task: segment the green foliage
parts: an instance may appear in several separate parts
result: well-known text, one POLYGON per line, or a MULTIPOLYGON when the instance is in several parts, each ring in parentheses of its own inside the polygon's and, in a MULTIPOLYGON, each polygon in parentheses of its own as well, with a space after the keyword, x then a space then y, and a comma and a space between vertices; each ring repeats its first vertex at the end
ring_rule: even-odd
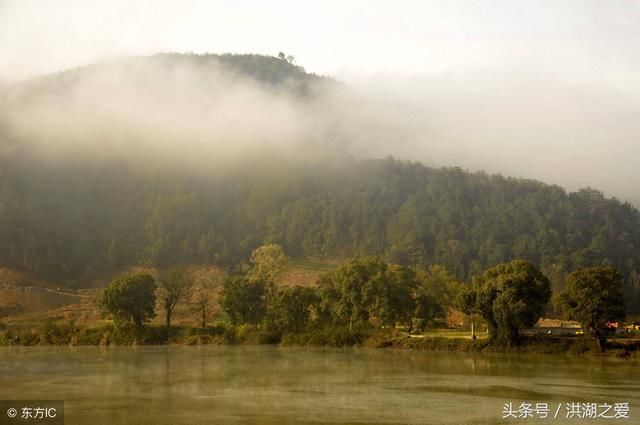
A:
POLYGON ((315 289, 296 286, 292 287, 286 288, 278 293, 277 298, 273 307, 275 311, 276 320, 276 327, 284 332, 291 332, 296 333, 306 329, 311 319, 314 307, 318 301, 315 289))
POLYGON ((269 344, 278 344, 281 340, 281 334, 272 328, 264 328, 258 329, 255 327, 248 324, 244 324, 236 327, 235 339, 235 343, 254 345, 269 344))
POLYGON ((431 265, 427 270, 419 269, 417 273, 419 284, 415 293, 415 306, 414 317, 418 322, 418 328, 422 331, 438 317, 443 316, 446 312, 446 308, 455 307, 455 300, 463 285, 443 266, 439 265, 431 265))
POLYGON ((415 307, 415 303, 413 297, 413 293, 418 284, 415 274, 413 270, 405 266, 394 264, 389 264, 381 279, 375 279, 371 282, 368 297, 371 301, 370 311, 372 316, 379 324, 390 327, 395 327, 397 322, 411 325, 415 307))
POLYGON ((230 278, 225 281, 220 302, 221 306, 230 319, 231 323, 235 325, 248 324, 252 324, 257 328, 258 324, 265 318, 267 310, 268 283, 262 280, 250 279, 243 276, 236 276, 230 278))
MULTIPOLYGON (((115 280, 103 292, 101 299, 102 306, 114 305, 110 311, 119 322, 96 328, 84 328, 59 319, 49 319, 35 327, 0 326, 0 345, 113 345, 178 343, 183 344, 272 344, 299 345, 389 347, 454 351, 505 351, 557 354, 562 353, 581 354, 592 350, 593 340, 545 337, 519 337, 518 332, 521 328, 533 326, 542 313, 550 296, 549 280, 534 265, 522 260, 516 260, 493 267, 473 279, 472 286, 463 286, 441 265, 417 272, 405 266, 384 263, 379 257, 364 257, 352 261, 322 276, 318 289, 295 286, 276 291, 271 283, 246 276, 231 277, 224 282, 221 304, 231 322, 198 329, 180 326, 169 336, 165 328, 157 326, 142 327, 136 320, 136 300, 149 300, 155 286, 151 275, 139 274, 115 280), (481 314, 490 326, 490 338, 484 341, 460 339, 461 335, 443 332, 433 336, 413 338, 394 325, 399 322, 410 326, 415 319, 426 320, 444 312, 444 307, 456 302, 467 314, 481 314)), ((621 276, 614 268, 589 268, 572 273, 561 299, 574 318, 580 320, 584 328, 597 338, 603 338, 607 321, 622 319, 624 315, 621 276)), ((631 351, 638 350, 638 344, 618 343, 618 355, 629 355, 631 351)), ((167 280, 185 276, 177 269, 168 274, 167 280)))
POLYGON ((640 213, 633 207, 588 189, 569 194, 557 187, 535 182, 467 172, 456 169, 437 169, 391 159, 330 164, 323 163, 301 164, 276 159, 269 164, 248 160, 222 177, 210 177, 184 172, 165 172, 105 161, 99 165, 72 160, 43 164, 40 158, 3 152, 0 161, 0 263, 72 283, 112 275, 129 266, 143 265, 166 267, 179 264, 216 263, 232 269, 250 257, 251 252, 266 242, 280 245, 292 257, 349 257, 378 255, 391 262, 422 268, 430 264, 442 264, 460 280, 466 280, 497 264, 516 258, 564 271, 585 267, 610 265, 619 269, 625 281, 625 298, 629 311, 636 311, 640 305, 640 213))
POLYGON ((598 339, 601 349, 603 345, 608 322, 616 322, 625 318, 623 291, 623 282, 620 273, 612 267, 598 267, 578 270, 570 274, 567 283, 567 289, 560 295, 561 302, 566 308, 570 316, 580 323, 584 332, 598 339))
POLYGON ((256 279, 253 269, 245 276, 232 277, 225 282, 221 300, 221 305, 234 325, 252 324, 257 329, 259 323, 263 323, 262 331, 274 334, 310 332, 323 328, 344 328, 351 332, 355 328, 395 328, 397 324, 405 324, 411 328, 415 318, 425 321, 443 313, 444 309, 440 303, 450 299, 449 290, 455 282, 451 275, 442 267, 432 267, 429 272, 420 272, 424 281, 420 282, 414 270, 406 266, 385 263, 378 257, 363 257, 344 264, 320 276, 318 288, 290 287, 277 291, 270 281, 256 279))
POLYGON ((371 329, 360 326, 355 326, 350 330, 341 326, 333 326, 329 325, 312 329, 305 332, 286 334, 282 336, 282 344, 287 345, 317 346, 330 347, 347 347, 361 344, 371 337, 371 329))
MULTIPOLYGON (((416 350, 474 352, 506 352, 540 354, 565 354, 573 356, 595 351, 589 341, 584 339, 560 338, 550 338, 542 336, 523 337, 518 345, 506 346, 493 343, 487 339, 479 340, 437 337, 423 338, 398 338, 382 341, 383 346, 387 347, 416 350)), ((635 350, 635 347, 629 347, 629 350, 635 350)))
POLYGON ((156 287, 154 278, 148 274, 134 274, 136 275, 126 276, 112 281, 102 292, 99 302, 105 312, 113 315, 116 322, 123 322, 130 321, 138 327, 142 326, 143 322, 155 317, 155 291, 156 287))
POLYGON ((320 289, 320 315, 334 323, 346 325, 351 329, 355 323, 368 323, 372 322, 388 326, 394 326, 398 320, 410 323, 414 305, 411 294, 417 284, 414 272, 405 266, 394 265, 390 266, 385 263, 378 257, 364 257, 350 262, 336 269, 321 276, 319 281, 320 289))
POLYGON ((517 342, 519 329, 531 327, 536 323, 541 316, 551 296, 549 280, 532 264, 523 260, 515 260, 508 263, 500 264, 487 270, 480 276, 474 277, 472 286, 463 292, 460 298, 462 310, 468 314, 480 314, 487 322, 491 339, 510 344, 517 342))
POLYGON ((274 282, 278 275, 286 265, 288 260, 281 246, 277 244, 267 244, 257 248, 251 253, 250 261, 252 268, 250 272, 250 277, 253 279, 264 280, 274 282))
POLYGON ((481 352, 489 346, 489 342, 486 340, 475 340, 454 338, 438 337, 430 337, 428 338, 397 338, 392 341, 391 347, 415 350, 444 351, 475 352, 481 352))

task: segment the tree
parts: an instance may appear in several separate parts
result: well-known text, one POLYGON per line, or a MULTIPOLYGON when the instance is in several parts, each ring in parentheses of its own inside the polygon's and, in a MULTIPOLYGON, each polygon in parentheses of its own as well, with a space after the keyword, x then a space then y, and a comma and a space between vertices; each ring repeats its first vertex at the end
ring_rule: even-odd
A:
POLYGON ((319 280, 321 299, 321 308, 326 316, 337 322, 347 324, 351 332, 354 323, 363 322, 368 322, 370 311, 372 289, 376 284, 373 280, 381 278, 386 268, 386 264, 376 257, 367 257, 351 261, 321 276, 319 280))
POLYGON ((567 281, 567 287, 561 296, 561 300, 571 317, 580 323, 584 332, 596 339, 600 350, 604 349, 606 342, 606 331, 608 322, 614 322, 624 319, 625 314, 624 309, 623 280, 619 272, 611 267, 597 267, 578 270, 570 274, 567 281))
MULTIPOLYGON (((73 164, 63 161, 43 167, 40 160, 17 154, 21 149, 6 149, 0 157, 0 260, 2 266, 19 268, 56 281, 88 282, 90 277, 111 276, 115 271, 142 264, 161 268, 177 264, 204 264, 213 262, 230 269, 236 268, 263 241, 278 241, 289 256, 342 258, 374 253, 417 268, 427 264, 445 264, 460 279, 468 280, 487 268, 512 258, 523 258, 537 265, 551 279, 552 289, 564 289, 565 271, 601 264, 613 265, 625 279, 627 312, 640 311, 640 267, 640 213, 636 208, 592 191, 569 193, 558 187, 530 181, 450 169, 437 169, 395 159, 338 161, 330 167, 324 162, 302 164, 279 157, 246 159, 237 165, 247 173, 200 174, 189 168, 173 174, 160 167, 141 174, 133 162, 106 161, 100 168, 88 163, 73 164), (67 196, 77 192, 88 196, 67 196), (79 172, 69 174, 70 167, 79 172)), ((295 69, 271 58, 257 63, 252 60, 228 57, 268 81, 290 81, 286 76, 295 69)))
POLYGON ((167 332, 170 328, 172 314, 176 306, 183 298, 187 296, 192 286, 192 277, 186 268, 172 268, 160 281, 160 288, 162 292, 163 306, 166 317, 166 324, 167 332))
MULTIPOLYGON (((275 280, 279 274, 286 265, 288 260, 281 246, 277 244, 267 244, 256 248, 252 253, 250 258, 251 268, 246 277, 251 281, 262 282, 264 291, 264 307, 265 311, 271 311, 277 295, 275 280)), ((267 315, 268 326, 275 326, 273 315, 267 315)))
POLYGON ((265 317, 266 309, 267 283, 263 280, 249 279, 243 276, 236 276, 225 280, 223 285, 222 296, 220 302, 221 306, 226 313, 233 324, 239 324, 252 323, 257 328, 261 320, 265 317))
POLYGON ((455 239, 450 239, 445 242, 442 255, 443 255, 443 258, 450 266, 454 276, 458 276, 460 273, 461 264, 464 256, 466 247, 462 241, 455 239))
POLYGON ((146 321, 155 317, 155 291, 156 287, 154 279, 150 274, 142 273, 123 277, 112 281, 102 292, 99 302, 105 312, 112 314, 116 321, 130 321, 139 327, 146 321))
POLYGON ((252 268, 249 274, 250 278, 260 280, 267 280, 273 283, 278 275, 286 265, 288 260, 281 246, 277 244, 267 244, 257 248, 251 253, 250 261, 252 268))
MULTIPOLYGON (((420 331, 424 332, 428 325, 433 322, 436 317, 441 314, 443 310, 441 304, 438 303, 433 296, 421 288, 416 293, 414 300, 415 307, 413 316, 417 319, 417 327, 420 331)), ((413 329, 413 324, 412 322, 409 331, 410 333, 413 329)))
POLYGON ((565 289, 568 277, 568 273, 566 270, 564 265, 559 263, 555 263, 553 264, 549 264, 541 268, 541 271, 549 278, 550 282, 551 291, 553 295, 551 301, 549 311, 550 315, 556 317, 562 307, 562 301, 561 296, 565 289))
POLYGON ((213 309, 215 299, 213 289, 204 283, 200 283, 195 290, 192 296, 192 300, 193 310, 197 313, 201 323, 201 328, 205 330, 208 316, 210 315, 213 309))
POLYGON ((299 286, 293 286, 285 289, 279 292, 275 307, 277 319, 276 323, 283 331, 298 332, 304 329, 308 324, 310 320, 312 311, 312 306, 317 303, 317 295, 313 289, 299 286))
POLYGON ((319 281, 320 289, 320 307, 321 315, 338 322, 348 324, 350 331, 355 323, 369 323, 371 319, 383 325, 394 326, 399 321, 410 323, 414 306, 411 294, 416 285, 415 273, 409 267, 397 265, 387 265, 378 257, 364 257, 350 262, 322 276, 319 281))
POLYGON ((486 320, 489 330, 490 339, 509 344, 517 343, 519 333, 519 329, 533 326, 541 316, 551 296, 549 280, 532 264, 523 260, 515 260, 508 263, 500 264, 487 270, 480 276, 474 276, 471 287, 462 292, 459 298, 462 310, 467 314, 479 314, 486 320))
POLYGON ((382 275, 378 276, 370 281, 365 287, 371 315, 381 324, 386 326, 395 327, 396 323, 401 322, 411 325, 413 313, 415 309, 415 304, 412 295, 418 284, 415 273, 412 269, 406 266, 394 264, 389 264, 385 269, 382 275))
POLYGON ((453 306, 458 292, 463 285, 456 280, 455 276, 444 266, 435 264, 430 266, 425 270, 418 270, 417 275, 419 282, 420 289, 423 290, 436 300, 443 308, 453 306))
POLYGON ((419 283, 414 295, 416 306, 414 316, 418 321, 418 325, 421 331, 424 331, 427 325, 432 322, 438 317, 443 317, 449 307, 454 307, 456 297, 462 286, 448 270, 443 265, 431 265, 427 270, 418 270, 417 275, 419 283))

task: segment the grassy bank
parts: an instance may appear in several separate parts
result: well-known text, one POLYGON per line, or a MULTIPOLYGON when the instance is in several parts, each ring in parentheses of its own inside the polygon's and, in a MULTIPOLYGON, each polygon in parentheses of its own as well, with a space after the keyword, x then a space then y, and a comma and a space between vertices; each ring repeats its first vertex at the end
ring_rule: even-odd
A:
POLYGON ((343 347, 354 346, 383 349, 462 352, 493 352, 571 355, 600 355, 618 357, 640 357, 640 342, 623 339, 613 339, 609 341, 607 351, 600 353, 591 339, 585 338, 551 337, 545 336, 523 337, 518 345, 506 346, 493 343, 486 339, 472 340, 468 338, 428 335, 421 337, 410 337, 400 331, 365 328, 348 329, 335 327, 319 328, 292 334, 283 334, 246 325, 236 327, 220 324, 203 329, 190 327, 172 327, 170 331, 160 326, 146 326, 139 328, 129 324, 117 326, 110 322, 89 327, 65 321, 48 320, 41 323, 13 325, 0 324, 0 346, 94 345, 160 345, 165 344, 188 345, 247 345, 278 344, 284 346, 343 347))

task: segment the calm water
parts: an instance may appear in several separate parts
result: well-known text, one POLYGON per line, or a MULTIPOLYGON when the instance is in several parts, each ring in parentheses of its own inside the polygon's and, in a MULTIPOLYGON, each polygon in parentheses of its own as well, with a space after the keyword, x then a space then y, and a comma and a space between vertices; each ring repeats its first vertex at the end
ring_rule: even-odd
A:
POLYGON ((640 365, 637 361, 595 360, 547 356, 476 355, 453 353, 430 353, 359 350, 283 349, 269 347, 206 347, 72 348, 62 347, 26 348, 0 348, 0 399, 64 399, 66 403, 66 424, 109 424, 172 424, 417 424, 574 423, 640 424, 640 365), (564 404, 557 420, 520 419, 502 420, 504 404, 510 401, 517 407, 523 401, 548 403, 553 411, 558 404, 575 401, 599 403, 629 402, 631 420, 567 420, 564 404))

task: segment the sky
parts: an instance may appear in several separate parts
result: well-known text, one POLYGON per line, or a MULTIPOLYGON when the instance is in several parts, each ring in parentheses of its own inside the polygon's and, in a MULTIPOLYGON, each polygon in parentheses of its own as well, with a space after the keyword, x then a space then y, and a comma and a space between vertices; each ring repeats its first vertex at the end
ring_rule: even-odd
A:
POLYGON ((309 2, 286 0, 257 1, 61 0, 50 2, 31 0, 0 0, 0 78, 12 79, 118 57, 167 51, 261 53, 270 55, 284 50, 313 72, 338 76, 366 73, 464 72, 503 69, 566 73, 582 79, 605 79, 613 83, 625 84, 640 66, 640 3, 627 0, 472 1, 444 0, 389 1, 367 0, 309 2))
POLYGON ((598 187, 608 194, 640 205, 640 168, 635 164, 640 155, 640 2, 625 0, 427 1, 338 1, 308 2, 284 0, 261 1, 59 0, 52 2, 29 0, 0 0, 0 80, 17 80, 86 64, 160 52, 232 53, 290 54, 310 72, 337 77, 381 103, 386 99, 400 117, 393 123, 414 129, 409 142, 396 147, 392 140, 379 151, 436 165, 453 165, 558 183, 572 190, 586 186, 598 187))

